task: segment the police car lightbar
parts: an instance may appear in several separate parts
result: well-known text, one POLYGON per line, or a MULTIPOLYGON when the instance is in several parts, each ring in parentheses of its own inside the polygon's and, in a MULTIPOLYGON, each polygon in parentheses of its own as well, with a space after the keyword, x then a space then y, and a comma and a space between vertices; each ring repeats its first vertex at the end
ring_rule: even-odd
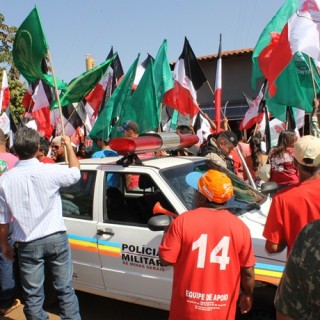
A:
POLYGON ((154 152, 164 150, 174 150, 192 146, 197 143, 199 139, 197 135, 190 134, 164 133, 147 133, 134 138, 127 137, 111 139, 109 143, 110 148, 115 151, 122 155, 137 154, 149 152, 154 152))

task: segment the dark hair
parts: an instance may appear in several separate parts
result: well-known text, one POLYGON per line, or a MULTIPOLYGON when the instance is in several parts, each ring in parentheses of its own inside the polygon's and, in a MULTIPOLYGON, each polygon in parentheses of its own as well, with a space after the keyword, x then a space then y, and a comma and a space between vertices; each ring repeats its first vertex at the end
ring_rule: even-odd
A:
POLYGON ((189 126, 185 125, 180 125, 176 127, 176 131, 179 131, 179 133, 184 134, 192 134, 193 132, 191 128, 189 126))
POLYGON ((249 144, 251 149, 251 156, 253 164, 253 167, 255 170, 258 169, 258 168, 260 164, 259 158, 262 153, 263 153, 261 147, 261 140, 259 137, 259 136, 254 135, 250 140, 249 144))
POLYGON ((16 133, 15 132, 13 147, 20 160, 25 160, 33 158, 37 152, 39 147, 40 141, 40 137, 37 131, 33 129, 27 127, 23 127, 23 128, 18 129, 16 133))
POLYGON ((287 130, 283 130, 280 134, 278 140, 277 146, 275 147, 274 148, 273 153, 277 156, 282 156, 282 154, 286 151, 288 147, 293 147, 294 143, 296 140, 296 135, 294 132, 287 130))
POLYGON ((48 154, 49 148, 50 143, 48 139, 44 137, 40 137, 40 150, 42 150, 45 156, 48 154))

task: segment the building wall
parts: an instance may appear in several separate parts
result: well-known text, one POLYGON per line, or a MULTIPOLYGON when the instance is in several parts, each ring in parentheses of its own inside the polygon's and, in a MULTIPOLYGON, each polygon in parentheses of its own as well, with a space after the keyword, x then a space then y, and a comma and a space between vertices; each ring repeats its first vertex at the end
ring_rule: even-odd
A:
MULTIPOLYGON (((222 108, 224 111, 224 107, 227 103, 226 109, 228 120, 237 119, 241 119, 248 108, 243 92, 252 98, 256 97, 262 84, 262 80, 258 82, 255 91, 251 86, 251 80, 252 64, 251 59, 252 55, 252 51, 248 53, 224 55, 222 57, 222 108)), ((205 74, 209 84, 204 84, 198 92, 198 102, 203 110, 210 114, 214 115, 213 91, 214 93, 216 71, 217 59, 216 55, 209 57, 199 57, 199 62, 205 74)))

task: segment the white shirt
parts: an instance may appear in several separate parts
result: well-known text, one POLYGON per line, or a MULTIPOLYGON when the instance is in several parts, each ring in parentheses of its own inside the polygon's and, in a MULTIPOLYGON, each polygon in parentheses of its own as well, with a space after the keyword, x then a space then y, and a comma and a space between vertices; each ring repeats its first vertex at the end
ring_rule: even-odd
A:
POLYGON ((72 185, 80 179, 80 170, 76 167, 71 168, 54 164, 47 164, 41 163, 35 158, 19 161, 14 168, 3 174, 0 178, 0 224, 9 223, 13 217, 13 232, 12 237, 14 241, 27 242, 47 236, 53 233, 66 230, 62 214, 62 205, 59 191, 60 187, 72 185))

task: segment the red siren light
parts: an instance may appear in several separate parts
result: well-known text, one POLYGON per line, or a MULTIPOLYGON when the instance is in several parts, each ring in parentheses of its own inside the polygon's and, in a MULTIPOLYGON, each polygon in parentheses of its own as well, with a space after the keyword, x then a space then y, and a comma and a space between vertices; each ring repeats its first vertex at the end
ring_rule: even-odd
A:
POLYGON ((127 137, 111 139, 109 145, 111 149, 117 152, 121 155, 136 154, 150 152, 154 152, 164 150, 174 150, 192 146, 200 141, 197 135, 191 134, 164 133, 147 133, 134 138, 127 137))

